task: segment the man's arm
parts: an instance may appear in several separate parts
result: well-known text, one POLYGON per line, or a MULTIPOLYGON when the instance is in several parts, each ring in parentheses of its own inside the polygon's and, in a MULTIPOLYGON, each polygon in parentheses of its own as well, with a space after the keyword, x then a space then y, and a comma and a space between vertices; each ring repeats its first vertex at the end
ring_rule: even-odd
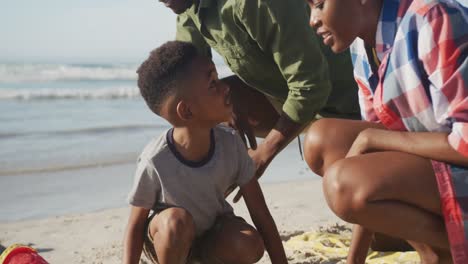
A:
POLYGON ((297 123, 293 121, 283 112, 282 112, 275 126, 266 137, 263 141, 255 150, 251 149, 249 150, 249 154, 254 161, 256 168, 256 174, 257 178, 261 177, 265 170, 276 155, 294 139, 305 128, 306 124, 297 123))
POLYGON ((284 250, 276 225, 267 207, 260 187, 256 178, 254 177, 247 183, 240 187, 241 191, 244 197, 245 202, 251 216, 252 220, 264 241, 266 249, 270 257, 272 264, 287 263, 287 259, 284 250))
POLYGON ((261 176, 267 166, 279 152, 301 132, 304 127, 314 119, 317 113, 326 103, 331 91, 331 84, 329 79, 327 62, 321 50, 318 38, 308 24, 308 14, 305 1, 296 0, 288 1, 275 0, 269 1, 245 1, 239 1, 238 12, 239 20, 252 39, 254 39, 261 49, 267 53, 271 53, 274 61, 281 72, 288 85, 288 95, 283 105, 281 115, 274 128, 267 136, 264 142, 254 151, 249 151, 257 166, 257 177, 261 176))
POLYGON ((143 246, 143 237, 145 230, 145 223, 147 219, 150 210, 138 207, 131 206, 131 210, 125 234, 124 241, 123 264, 138 264, 140 260, 141 255, 143 246))

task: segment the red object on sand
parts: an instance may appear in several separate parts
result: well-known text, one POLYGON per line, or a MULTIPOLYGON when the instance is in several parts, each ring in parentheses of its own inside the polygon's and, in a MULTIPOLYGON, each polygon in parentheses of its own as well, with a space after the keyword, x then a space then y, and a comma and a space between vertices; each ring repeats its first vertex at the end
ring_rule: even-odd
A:
POLYGON ((30 247, 18 244, 14 244, 7 248, 0 256, 0 264, 48 264, 48 262, 43 259, 37 252, 37 251, 30 247))

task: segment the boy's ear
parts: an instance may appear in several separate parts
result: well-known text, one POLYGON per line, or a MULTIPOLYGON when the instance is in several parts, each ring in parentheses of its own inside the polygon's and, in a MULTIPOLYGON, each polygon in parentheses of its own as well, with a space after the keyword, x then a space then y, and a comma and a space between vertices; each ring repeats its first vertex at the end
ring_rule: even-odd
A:
POLYGON ((177 104, 176 109, 177 115, 183 120, 190 120, 193 116, 193 114, 188 104, 183 101, 179 101, 177 104))

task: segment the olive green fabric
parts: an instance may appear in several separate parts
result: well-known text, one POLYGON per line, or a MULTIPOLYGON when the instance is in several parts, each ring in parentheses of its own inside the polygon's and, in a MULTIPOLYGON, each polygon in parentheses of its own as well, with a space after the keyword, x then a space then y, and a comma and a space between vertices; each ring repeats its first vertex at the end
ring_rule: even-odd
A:
POLYGON ((210 47, 220 54, 233 72, 246 83, 262 92, 283 102, 282 110, 294 121, 301 123, 310 122, 318 112, 323 116, 344 117, 359 117, 359 109, 357 95, 357 86, 354 81, 349 51, 338 55, 333 54, 329 48, 323 45, 319 38, 308 24, 309 10, 304 0, 200 0, 177 18, 177 40, 192 42, 204 55, 211 55, 210 47))

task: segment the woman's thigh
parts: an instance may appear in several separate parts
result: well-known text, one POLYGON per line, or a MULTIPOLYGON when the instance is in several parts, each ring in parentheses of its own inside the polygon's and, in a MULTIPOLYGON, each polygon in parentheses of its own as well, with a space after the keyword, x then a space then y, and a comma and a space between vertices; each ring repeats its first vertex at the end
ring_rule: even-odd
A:
POLYGON ((327 197, 336 197, 341 195, 341 199, 350 199, 349 201, 358 207, 368 202, 389 200, 392 201, 399 201, 422 208, 436 214, 441 214, 440 196, 434 172, 430 160, 415 155, 399 152, 376 152, 339 160, 331 166, 325 175, 324 180, 324 190, 327 197))

